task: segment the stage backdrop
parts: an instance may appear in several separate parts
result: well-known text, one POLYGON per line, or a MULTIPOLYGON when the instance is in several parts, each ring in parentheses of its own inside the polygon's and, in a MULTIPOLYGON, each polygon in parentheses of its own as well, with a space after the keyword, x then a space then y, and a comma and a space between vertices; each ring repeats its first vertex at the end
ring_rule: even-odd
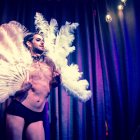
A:
MULTIPOLYGON (((15 20, 26 26, 29 31, 35 31, 34 22, 34 17, 36 12, 42 13, 48 21, 52 18, 55 18, 58 22, 59 26, 64 25, 66 21, 73 22, 78 22, 79 26, 75 33, 75 40, 73 43, 76 47, 76 51, 69 56, 69 63, 76 63, 79 65, 80 71, 83 71, 83 78, 85 78, 89 81, 92 92, 92 98, 85 103, 83 103, 72 97, 68 96, 64 89, 60 86, 57 88, 52 90, 46 107, 46 115, 44 118, 44 123, 47 139, 56 140, 136 140, 140 139, 138 135, 140 134, 140 113, 139 109, 140 103, 140 40, 140 26, 139 5, 138 1, 128 0, 124 8, 123 12, 117 12, 117 5, 120 1, 102 0, 60 0, 0 0, 0 24, 15 20), (108 10, 112 16, 112 22, 108 23, 105 20, 105 16, 108 10)), ((0 105, 0 140, 4 139, 4 112, 8 102, 6 102, 0 105)))

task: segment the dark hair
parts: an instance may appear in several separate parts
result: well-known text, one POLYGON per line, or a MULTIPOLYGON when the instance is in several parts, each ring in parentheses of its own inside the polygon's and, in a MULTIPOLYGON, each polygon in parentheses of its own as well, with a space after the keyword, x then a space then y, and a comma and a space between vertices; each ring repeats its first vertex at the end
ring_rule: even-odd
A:
POLYGON ((36 34, 39 34, 37 32, 35 33, 31 33, 25 36, 23 42, 23 43, 29 50, 28 44, 27 46, 27 41, 31 42, 33 40, 33 36, 36 34))

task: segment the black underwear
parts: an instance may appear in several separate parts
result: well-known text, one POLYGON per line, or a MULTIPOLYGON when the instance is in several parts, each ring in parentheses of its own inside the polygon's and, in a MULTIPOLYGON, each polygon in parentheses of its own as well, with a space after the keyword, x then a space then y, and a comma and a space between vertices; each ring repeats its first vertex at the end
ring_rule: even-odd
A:
POLYGON ((22 119, 23 117, 25 122, 24 131, 29 125, 30 124, 34 122, 41 121, 43 121, 43 111, 41 112, 36 112, 29 109, 23 105, 18 101, 17 100, 13 100, 6 110, 6 113, 9 114, 22 117, 22 119))

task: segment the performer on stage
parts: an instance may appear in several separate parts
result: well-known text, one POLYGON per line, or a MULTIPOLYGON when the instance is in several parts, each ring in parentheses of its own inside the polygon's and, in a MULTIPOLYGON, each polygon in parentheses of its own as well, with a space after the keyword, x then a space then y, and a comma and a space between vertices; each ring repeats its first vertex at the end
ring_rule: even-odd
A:
POLYGON ((1 47, 0 56, 0 103, 5 102, 8 98, 12 97, 12 101, 6 110, 6 123, 7 139, 14 140, 22 140, 24 134, 24 138, 32 140, 45 140, 45 134, 43 124, 43 115, 44 107, 52 87, 57 87, 61 80, 61 85, 66 89, 68 94, 75 97, 81 101, 85 102, 91 98, 91 92, 88 88, 88 81, 81 78, 82 74, 83 73, 79 72, 78 65, 73 64, 69 65, 68 64, 67 56, 76 49, 71 44, 74 39, 73 30, 79 25, 76 23, 67 23, 58 30, 57 26, 57 21, 54 19, 50 20, 50 25, 43 17, 40 13, 36 13, 35 20, 35 26, 38 33, 29 33, 24 26, 19 23, 14 21, 4 24, 0 26, 0 34, 1 40, 0 49, 1 47))
POLYGON ((22 89, 16 93, 14 99, 7 109, 6 122, 6 128, 7 132, 8 140, 21 140, 23 132, 29 140, 45 140, 45 136, 43 124, 43 110, 52 86, 54 85, 58 85, 60 80, 55 80, 55 78, 60 79, 59 77, 60 75, 56 70, 54 63, 42 53, 44 53, 44 40, 42 36, 38 34, 31 34, 27 36, 26 36, 24 40, 25 45, 26 45, 31 53, 34 62, 31 67, 29 74, 29 78, 28 80, 26 79, 22 86, 22 89))

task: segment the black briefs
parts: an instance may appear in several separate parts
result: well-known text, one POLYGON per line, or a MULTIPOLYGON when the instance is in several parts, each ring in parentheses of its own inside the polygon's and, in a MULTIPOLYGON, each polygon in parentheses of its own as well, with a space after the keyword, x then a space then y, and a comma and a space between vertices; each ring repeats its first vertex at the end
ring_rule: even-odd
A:
POLYGON ((30 124, 34 122, 41 121, 43 121, 43 111, 41 112, 36 112, 29 109, 22 104, 18 101, 17 100, 13 100, 6 110, 6 113, 9 114, 22 117, 23 119, 24 117, 25 124, 24 129, 26 129, 29 125, 30 124))

